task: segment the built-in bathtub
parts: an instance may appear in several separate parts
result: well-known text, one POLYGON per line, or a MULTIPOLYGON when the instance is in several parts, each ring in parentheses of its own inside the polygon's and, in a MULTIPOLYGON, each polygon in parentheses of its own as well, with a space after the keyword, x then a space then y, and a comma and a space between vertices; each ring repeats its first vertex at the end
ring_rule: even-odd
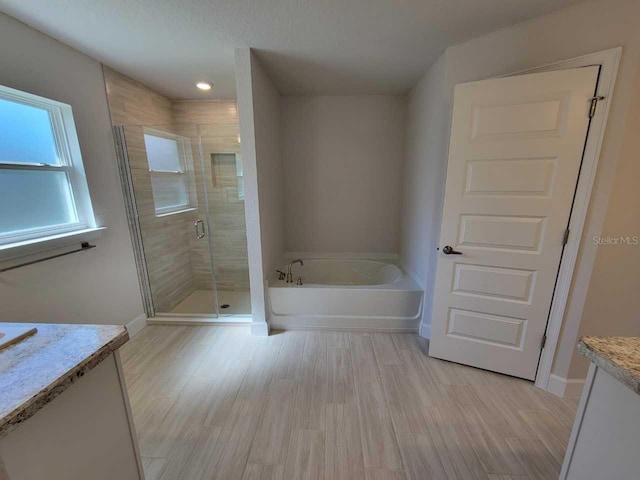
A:
MULTIPOLYGON (((285 329, 304 328, 397 331, 417 331, 422 307, 423 292, 417 283, 398 266, 390 262, 356 259, 304 259, 304 266, 293 265, 293 284, 280 279, 276 271, 268 279, 268 289, 271 327, 285 329), (303 286, 296 285, 297 277, 302 277, 303 286)), ((279 270, 286 272, 286 265, 279 270)))

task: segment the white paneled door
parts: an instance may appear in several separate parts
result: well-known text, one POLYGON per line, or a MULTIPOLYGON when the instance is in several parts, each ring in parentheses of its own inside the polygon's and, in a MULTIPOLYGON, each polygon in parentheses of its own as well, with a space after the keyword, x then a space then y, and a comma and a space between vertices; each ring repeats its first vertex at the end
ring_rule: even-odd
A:
POLYGON ((434 300, 430 356, 533 380, 535 377, 563 247, 563 238, 568 224, 588 129, 591 100, 596 90, 599 67, 581 68, 503 78, 456 85, 443 216, 434 300))

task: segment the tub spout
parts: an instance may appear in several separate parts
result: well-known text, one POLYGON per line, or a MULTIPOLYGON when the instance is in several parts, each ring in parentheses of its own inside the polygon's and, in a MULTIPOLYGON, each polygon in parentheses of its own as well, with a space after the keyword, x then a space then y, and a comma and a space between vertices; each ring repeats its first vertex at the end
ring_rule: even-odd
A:
POLYGON ((303 260, 301 259, 296 259, 289 262, 287 272, 287 278, 286 282, 289 283, 293 283, 292 266, 297 263, 298 263, 302 266, 304 266, 303 260))

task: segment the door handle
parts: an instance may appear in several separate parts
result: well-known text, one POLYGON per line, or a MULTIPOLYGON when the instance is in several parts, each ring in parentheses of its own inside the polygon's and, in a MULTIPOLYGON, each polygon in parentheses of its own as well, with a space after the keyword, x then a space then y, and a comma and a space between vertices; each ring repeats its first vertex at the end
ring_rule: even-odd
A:
POLYGON ((443 247, 442 252, 447 255, 462 255, 462 252, 456 251, 451 247, 451 246, 447 245, 443 247))
POLYGON ((206 233, 205 232, 205 228, 203 220, 199 219, 194 223, 195 234, 197 239, 201 239, 205 237, 206 233), (201 229, 198 227, 201 226, 201 229))

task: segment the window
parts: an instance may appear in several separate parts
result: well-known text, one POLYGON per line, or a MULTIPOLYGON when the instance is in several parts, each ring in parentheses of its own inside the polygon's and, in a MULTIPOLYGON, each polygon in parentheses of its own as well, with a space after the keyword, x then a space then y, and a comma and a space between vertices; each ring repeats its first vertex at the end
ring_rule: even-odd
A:
POLYGON ((96 228, 82 161, 71 106, 58 102, 6 87, 0 86, 0 247, 7 248, 30 240, 34 241, 62 234, 96 228))
POLYGON ((154 200, 156 215, 164 215, 183 211, 195 208, 196 203, 194 191, 188 186, 195 184, 193 177, 193 159, 191 155, 189 139, 161 131, 144 128, 144 139, 151 180, 152 192, 154 200))

